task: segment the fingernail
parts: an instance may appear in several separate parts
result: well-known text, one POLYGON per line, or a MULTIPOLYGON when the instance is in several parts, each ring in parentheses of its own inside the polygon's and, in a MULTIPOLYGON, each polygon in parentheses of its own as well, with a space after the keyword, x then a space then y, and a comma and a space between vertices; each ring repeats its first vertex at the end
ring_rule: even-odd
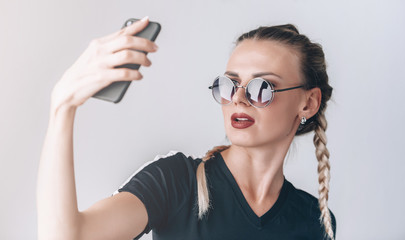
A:
POLYGON ((148 20, 149 18, 149 16, 144 16, 146 17, 143 17, 140 21, 144 22, 148 20))
POLYGON ((158 50, 159 47, 154 43, 153 46, 153 50, 156 50, 154 51, 158 50))

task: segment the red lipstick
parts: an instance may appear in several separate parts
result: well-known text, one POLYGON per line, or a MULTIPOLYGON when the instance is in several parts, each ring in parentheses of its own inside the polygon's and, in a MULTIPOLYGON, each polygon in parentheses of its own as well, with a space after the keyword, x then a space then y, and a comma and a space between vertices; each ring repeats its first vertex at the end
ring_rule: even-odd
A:
POLYGON ((244 113, 233 113, 231 117, 231 123, 234 128, 240 129, 244 129, 249 127, 254 124, 255 120, 250 116, 244 113))

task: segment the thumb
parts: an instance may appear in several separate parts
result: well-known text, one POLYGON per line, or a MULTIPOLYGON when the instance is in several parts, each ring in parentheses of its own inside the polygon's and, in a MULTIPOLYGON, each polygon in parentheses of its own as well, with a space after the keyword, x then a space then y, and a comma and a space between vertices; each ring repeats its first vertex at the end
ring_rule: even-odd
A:
POLYGON ((131 35, 131 36, 136 34, 144 29, 149 23, 149 18, 150 17, 146 16, 141 19, 142 20, 136 21, 134 19, 134 22, 128 21, 127 23, 127 27, 125 27, 125 35, 131 35), (129 27, 128 25, 129 23, 129 27))

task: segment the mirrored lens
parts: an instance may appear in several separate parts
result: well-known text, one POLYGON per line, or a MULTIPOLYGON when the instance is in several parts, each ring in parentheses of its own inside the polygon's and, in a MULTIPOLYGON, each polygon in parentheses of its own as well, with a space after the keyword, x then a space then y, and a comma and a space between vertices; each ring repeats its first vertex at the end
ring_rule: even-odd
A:
POLYGON ((252 80, 251 80, 246 88, 246 93, 248 101, 253 105, 257 107, 264 107, 268 105, 272 100, 273 99, 273 95, 272 86, 266 81, 262 79, 254 79, 252 80))
POLYGON ((223 105, 225 105, 231 103, 233 95, 235 90, 233 82, 229 79, 225 77, 218 77, 214 82, 212 88, 212 92, 215 100, 219 103, 223 105))

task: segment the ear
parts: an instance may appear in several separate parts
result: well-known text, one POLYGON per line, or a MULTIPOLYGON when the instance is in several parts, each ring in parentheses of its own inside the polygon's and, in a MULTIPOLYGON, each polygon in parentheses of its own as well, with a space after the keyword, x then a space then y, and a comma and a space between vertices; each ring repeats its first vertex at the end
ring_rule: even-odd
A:
POLYGON ((313 88, 311 89, 306 91, 305 96, 305 101, 299 115, 300 117, 304 117, 308 119, 315 115, 318 111, 321 103, 322 94, 320 89, 318 88, 313 88))

